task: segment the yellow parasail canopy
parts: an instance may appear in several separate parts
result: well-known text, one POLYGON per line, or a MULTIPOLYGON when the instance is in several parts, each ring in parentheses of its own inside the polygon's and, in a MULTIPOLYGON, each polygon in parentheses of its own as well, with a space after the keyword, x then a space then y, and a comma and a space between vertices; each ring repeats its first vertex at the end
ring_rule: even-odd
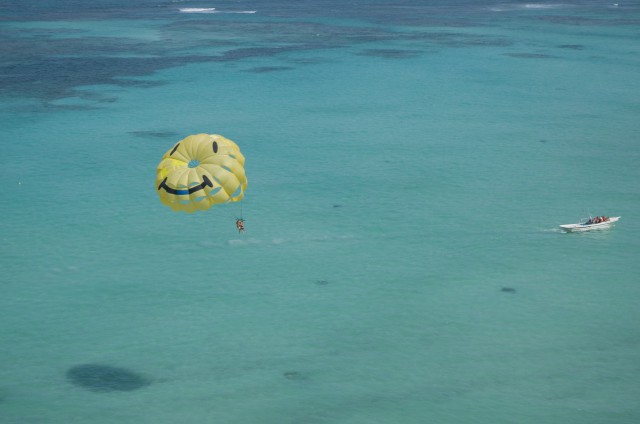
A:
POLYGON ((162 203, 170 207, 175 211, 183 211, 191 213, 197 210, 206 210, 216 204, 240 201, 244 197, 244 193, 247 187, 247 180, 244 169, 245 159, 237 145, 232 141, 220 135, 196 134, 187 137, 179 142, 165 154, 157 168, 156 179, 156 189, 162 203))

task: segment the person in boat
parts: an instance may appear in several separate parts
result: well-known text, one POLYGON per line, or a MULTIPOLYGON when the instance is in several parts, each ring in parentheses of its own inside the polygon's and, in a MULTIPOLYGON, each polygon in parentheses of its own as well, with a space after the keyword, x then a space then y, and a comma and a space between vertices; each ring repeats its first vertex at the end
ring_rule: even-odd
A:
POLYGON ((240 218, 236 220, 236 226, 238 230, 239 233, 244 233, 245 229, 244 224, 244 220, 241 218, 240 218))
POLYGON ((591 218, 587 223, 587 225, 603 223, 609 220, 609 218, 605 216, 596 216, 598 217, 591 218))

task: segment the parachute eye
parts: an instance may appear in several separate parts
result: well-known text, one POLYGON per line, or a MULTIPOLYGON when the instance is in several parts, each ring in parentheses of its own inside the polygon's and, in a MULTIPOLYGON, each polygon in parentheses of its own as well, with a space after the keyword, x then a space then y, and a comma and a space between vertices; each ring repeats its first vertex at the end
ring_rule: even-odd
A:
POLYGON ((214 141, 212 147, 213 145, 213 152, 216 153, 217 153, 218 149, 218 145, 216 141, 214 141))
POLYGON ((173 149, 170 154, 170 156, 173 155, 180 145, 180 143, 177 143, 173 149))

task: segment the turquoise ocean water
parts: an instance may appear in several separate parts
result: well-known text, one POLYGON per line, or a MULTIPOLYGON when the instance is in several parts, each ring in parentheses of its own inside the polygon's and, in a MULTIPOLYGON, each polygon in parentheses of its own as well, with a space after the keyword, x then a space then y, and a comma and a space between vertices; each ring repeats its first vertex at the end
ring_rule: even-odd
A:
POLYGON ((563 3, 404 1, 393 2, 175 1, 104 2, 100 5, 58 0, 0 5, 1 238, 0 355, 0 423, 310 423, 418 423, 619 424, 640 422, 640 263, 640 231, 635 223, 640 204, 640 4, 570 0, 563 3), (155 192, 155 169, 162 155, 178 140, 198 132, 219 133, 237 142, 245 155, 249 187, 244 201, 190 215, 173 212, 160 203, 155 192), (562 234, 556 227, 589 214, 623 216, 614 229, 588 234, 562 234), (88 363, 93 374, 74 380, 73 370, 88 363), (243 214, 248 232, 238 235, 233 220, 243 214))

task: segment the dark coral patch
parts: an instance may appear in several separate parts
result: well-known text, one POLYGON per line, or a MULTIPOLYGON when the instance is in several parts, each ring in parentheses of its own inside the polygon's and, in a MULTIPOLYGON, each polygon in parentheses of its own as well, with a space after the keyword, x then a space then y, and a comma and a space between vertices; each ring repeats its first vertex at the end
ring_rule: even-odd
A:
POLYGON ((560 48, 574 50, 583 50, 584 48, 584 46, 583 45, 573 44, 567 44, 563 45, 559 45, 558 47, 560 48))
POLYGON ((544 59, 555 58, 555 56, 545 54, 537 53, 507 53, 504 55, 517 58, 536 59, 544 59))
POLYGON ((389 59, 402 59, 416 57, 423 52, 416 50, 389 49, 367 49, 360 53, 360 55, 378 57, 389 59))
POLYGON ((260 73, 265 73, 281 71, 289 70, 293 69, 292 67, 282 66, 265 66, 263 67, 255 67, 248 70, 249 72, 260 73))
POLYGON ((150 380, 139 374, 125 369, 106 365, 94 364, 83 364, 72 367, 68 370, 66 374, 67 379, 73 384, 91 391, 98 392, 125 391, 133 391, 149 385, 150 380))
POLYGON ((148 138, 172 138, 178 135, 176 132, 170 131, 159 131, 150 130, 146 131, 132 131, 128 133, 137 137, 148 138))

